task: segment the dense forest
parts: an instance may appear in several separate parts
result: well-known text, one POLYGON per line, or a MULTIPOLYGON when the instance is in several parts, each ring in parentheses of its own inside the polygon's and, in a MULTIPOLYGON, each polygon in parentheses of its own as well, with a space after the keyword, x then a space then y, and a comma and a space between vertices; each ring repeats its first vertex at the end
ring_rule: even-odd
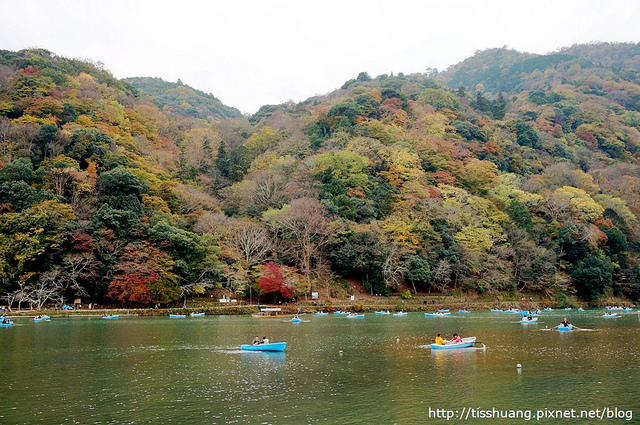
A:
POLYGON ((168 304, 221 287, 241 297, 251 292, 267 301, 293 299, 318 290, 323 297, 345 297, 349 282, 361 282, 369 293, 387 295, 397 291, 449 293, 537 292, 549 297, 572 293, 590 302, 613 295, 637 299, 640 295, 640 45, 627 43, 576 45, 547 55, 526 54, 506 49, 485 50, 443 72, 371 76, 364 71, 334 92, 298 103, 265 106, 247 118, 210 95, 187 86, 154 78, 116 79, 98 63, 62 58, 46 50, 0 51, 0 292, 8 305, 60 303, 73 297, 131 305, 168 304))

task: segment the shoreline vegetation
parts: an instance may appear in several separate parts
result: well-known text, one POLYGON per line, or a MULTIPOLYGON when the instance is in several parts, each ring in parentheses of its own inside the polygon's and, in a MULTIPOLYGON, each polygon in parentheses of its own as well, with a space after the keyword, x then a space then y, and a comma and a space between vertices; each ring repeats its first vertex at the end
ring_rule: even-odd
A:
POLYGON ((637 303, 625 299, 611 298, 595 303, 580 302, 572 299, 560 301, 528 297, 517 298, 512 293, 500 293, 492 297, 438 296, 418 296, 406 301, 399 296, 379 297, 368 296, 354 301, 347 299, 339 299, 292 302, 279 304, 249 303, 242 301, 236 305, 226 305, 201 299, 189 299, 187 307, 150 307, 98 306, 90 310, 84 305, 81 309, 67 310, 51 308, 39 310, 27 309, 4 310, 7 317, 29 317, 42 314, 54 317, 91 317, 117 313, 121 316, 165 316, 172 314, 204 313, 208 315, 252 315, 260 312, 261 308, 279 307, 282 315, 301 314, 312 314, 320 311, 333 312, 338 310, 365 313, 371 313, 382 310, 412 312, 427 312, 445 308, 453 310, 464 309, 475 311, 487 311, 491 309, 501 309, 505 310, 516 308, 523 310, 533 310, 546 308, 561 309, 568 307, 575 308, 603 308, 608 305, 616 305, 628 307, 638 307, 637 303))

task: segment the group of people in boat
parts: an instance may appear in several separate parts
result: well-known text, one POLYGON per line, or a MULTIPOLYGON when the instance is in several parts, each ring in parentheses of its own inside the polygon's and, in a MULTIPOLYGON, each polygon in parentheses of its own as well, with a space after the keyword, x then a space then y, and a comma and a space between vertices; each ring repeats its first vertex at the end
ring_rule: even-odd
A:
POLYGON ((264 335, 261 341, 258 335, 256 335, 253 340, 252 345, 267 344, 269 344, 269 339, 265 336, 264 335))
POLYGON ((5 324, 11 323, 10 319, 9 319, 5 316, 3 316, 2 319, 2 323, 5 324))
POLYGON ((462 338, 456 333, 454 333, 452 337, 449 341, 445 341, 441 334, 439 333, 438 333, 435 339, 435 343, 439 345, 444 345, 448 343, 459 343, 463 342, 462 338))

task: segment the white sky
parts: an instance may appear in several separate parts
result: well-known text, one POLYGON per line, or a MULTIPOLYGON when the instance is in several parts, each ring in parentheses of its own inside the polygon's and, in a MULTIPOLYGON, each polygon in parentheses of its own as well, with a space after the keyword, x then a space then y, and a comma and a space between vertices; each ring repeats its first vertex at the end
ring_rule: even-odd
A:
POLYGON ((126 0, 0 0, 0 49, 13 50, 39 46, 68 58, 87 58, 102 62, 116 77, 151 76, 174 82, 179 78, 186 84, 214 95, 228 105, 252 114, 263 104, 279 104, 289 100, 300 101, 312 96, 330 92, 363 70, 373 76, 393 72, 421 72, 430 66, 442 70, 472 55, 476 50, 507 45, 520 51, 546 53, 571 44, 595 41, 640 41, 640 0, 539 0, 533 1, 505 0, 440 0, 436 2, 425 0, 321 0, 256 0, 196 1, 126 0))

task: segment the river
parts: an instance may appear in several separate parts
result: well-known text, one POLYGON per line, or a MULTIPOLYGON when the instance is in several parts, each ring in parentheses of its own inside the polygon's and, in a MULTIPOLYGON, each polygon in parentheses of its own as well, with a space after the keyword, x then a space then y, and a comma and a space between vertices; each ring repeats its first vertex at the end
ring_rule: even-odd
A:
POLYGON ((544 420, 506 419, 468 419, 472 424, 563 423, 589 424, 640 423, 640 317, 637 312, 619 313, 620 319, 603 319, 601 309, 583 312, 572 311, 543 312, 538 324, 520 325, 518 316, 490 312, 452 313, 452 317, 428 318, 419 312, 403 317, 368 315, 363 319, 303 315, 303 323, 295 324, 283 319, 262 319, 245 316, 208 316, 200 318, 122 317, 118 320, 78 318, 53 318, 51 322, 35 323, 29 319, 15 319, 14 327, 0 328, 0 424, 36 423, 119 424, 157 423, 222 424, 445 424, 443 409, 474 415, 521 410, 531 412, 549 410, 618 408, 619 419, 544 420), (486 350, 471 349, 432 353, 428 345, 438 331, 449 337, 454 331, 464 336, 475 336, 486 345, 486 350), (241 352, 239 344, 250 343, 255 335, 289 343, 285 353, 241 352), (593 331, 559 332, 551 329, 566 315, 573 324, 593 331))

